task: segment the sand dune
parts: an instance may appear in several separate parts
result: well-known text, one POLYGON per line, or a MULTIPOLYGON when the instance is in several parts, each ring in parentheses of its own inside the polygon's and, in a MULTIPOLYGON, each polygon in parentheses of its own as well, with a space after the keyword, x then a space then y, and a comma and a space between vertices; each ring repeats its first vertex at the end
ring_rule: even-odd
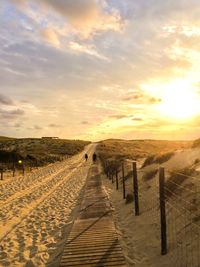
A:
MULTIPOLYGON (((0 226, 0 240, 1 244, 0 257, 0 266, 43 266, 50 265, 55 266, 59 258, 59 256, 64 240, 64 235, 70 215, 76 204, 81 190, 86 180, 88 170, 90 166, 90 161, 86 164, 83 159, 84 151, 82 153, 62 162, 54 164, 48 167, 43 168, 36 172, 23 177, 16 178, 0 185, 1 194, 0 203, 0 215, 1 219, 0 226)), ((90 155, 95 146, 91 145, 86 149, 90 155)))

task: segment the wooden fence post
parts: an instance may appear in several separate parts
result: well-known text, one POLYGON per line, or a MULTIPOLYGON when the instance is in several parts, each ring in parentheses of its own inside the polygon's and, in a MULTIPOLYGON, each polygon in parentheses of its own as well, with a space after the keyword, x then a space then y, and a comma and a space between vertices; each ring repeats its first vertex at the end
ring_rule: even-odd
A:
POLYGON ((23 164, 22 169, 22 173, 24 177, 25 174, 25 166, 23 164))
POLYGON ((105 163, 105 165, 106 175, 108 179, 108 165, 106 160, 105 163))
POLYGON ((134 196, 135 208, 135 216, 139 216, 139 201, 138 186, 137 168, 137 163, 135 162, 133 162, 133 187, 134 193, 133 191, 134 196))
POLYGON ((112 184, 114 183, 114 175, 112 170, 111 174, 112 184))
POLYGON ((13 178, 15 175, 15 165, 13 165, 13 178))
POLYGON ((1 175, 1 180, 3 180, 3 169, 4 168, 0 169, 1 175))
POLYGON ((15 161, 13 159, 13 178, 15 175, 15 161))
POLYGON ((124 167, 124 163, 122 163, 122 176, 123 190, 123 198, 125 199, 126 198, 126 194, 125 181, 124 167))
POLYGON ((164 191, 165 183, 165 171, 163 167, 162 166, 159 170, 159 185, 160 203, 160 215, 161 233, 161 255, 166 255, 167 253, 167 232, 166 217, 165 200, 165 189, 164 191))
POLYGON ((116 169, 116 189, 117 191, 119 187, 118 184, 118 171, 116 169))

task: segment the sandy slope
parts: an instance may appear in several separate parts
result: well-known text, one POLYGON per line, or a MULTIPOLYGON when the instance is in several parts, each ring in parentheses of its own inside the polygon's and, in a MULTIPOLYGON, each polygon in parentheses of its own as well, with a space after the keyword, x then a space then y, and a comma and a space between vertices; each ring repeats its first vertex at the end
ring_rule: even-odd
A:
MULTIPOLYGON (((154 169, 159 168, 158 164, 153 164, 141 170, 138 169, 139 195, 140 207, 140 216, 134 216, 134 203, 125 204, 122 194, 122 184, 120 183, 120 189, 116 192, 115 185, 104 175, 103 180, 105 188, 108 194, 113 207, 113 211, 114 219, 118 229, 123 250, 129 267, 153 267, 176 266, 181 267, 186 266, 199 267, 198 255, 200 242, 194 239, 200 239, 200 230, 199 226, 191 225, 191 219, 193 215, 198 214, 199 210, 200 194, 195 194, 189 195, 187 189, 182 191, 182 193, 176 192, 177 198, 171 198, 170 202, 173 207, 166 205, 167 213, 168 239, 168 246, 169 250, 167 255, 161 257, 160 250, 160 218, 159 201, 158 174, 150 180, 146 181, 142 178, 144 172, 154 169), (185 200, 189 201, 192 197, 196 202, 195 210, 192 214, 184 213, 183 209, 185 200), (176 244, 179 239, 179 245, 176 244)), ((196 159, 200 159, 200 148, 188 149, 176 152, 174 156, 169 161, 162 164, 166 169, 166 180, 169 179, 168 170, 175 170, 182 169, 186 167, 195 167, 196 170, 200 170, 200 163, 195 163, 196 159)), ((199 183, 200 175, 198 175, 194 181, 192 177, 186 180, 185 184, 193 182, 194 190, 200 187, 199 183)), ((126 193, 133 193, 132 177, 126 181, 126 193)), ((131 166, 126 165, 125 173, 129 172, 131 166)))
POLYGON ((64 240, 64 235, 70 215, 76 204, 82 188, 85 182, 90 165, 90 161, 86 163, 84 161, 84 154, 86 150, 90 155, 96 146, 90 145, 82 153, 64 161, 41 169, 34 173, 23 177, 16 178, 0 184, 0 242, 1 246, 0 251, 0 266, 55 266, 58 264, 59 256, 64 240))

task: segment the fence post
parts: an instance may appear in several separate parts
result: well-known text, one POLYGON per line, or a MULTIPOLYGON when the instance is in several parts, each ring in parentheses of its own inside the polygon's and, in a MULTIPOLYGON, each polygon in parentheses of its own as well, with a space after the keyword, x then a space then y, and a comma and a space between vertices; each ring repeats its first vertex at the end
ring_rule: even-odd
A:
POLYGON ((159 185, 160 203, 160 215, 161 233, 161 255, 166 255, 167 253, 167 232, 166 217, 165 200, 165 192, 164 188, 165 184, 165 171, 163 167, 162 166, 159 170, 159 185))
POLYGON ((15 175, 15 166, 13 164, 13 178, 15 175))
POLYGON ((13 160, 13 178, 15 175, 15 162, 13 160))
POLYGON ((108 165, 106 160, 105 163, 105 165, 106 175, 108 179, 108 165))
POLYGON ((124 163, 122 163, 122 176, 123 190, 123 198, 125 199, 126 198, 126 194, 125 181, 124 167, 124 163))
POLYGON ((23 167, 22 171, 23 177, 25 174, 25 168, 23 164, 23 166, 22 169, 23 167))
POLYGON ((133 162, 133 185, 134 193, 133 191, 134 196, 135 208, 135 216, 139 216, 139 201, 138 186, 137 168, 137 163, 135 162, 133 162))
POLYGON ((116 189, 117 191, 119 187, 118 184, 118 171, 116 169, 116 189))
POLYGON ((114 175, 112 170, 111 174, 112 184, 114 183, 114 175))
POLYGON ((4 168, 0 169, 1 175, 1 180, 3 180, 3 169, 4 168))

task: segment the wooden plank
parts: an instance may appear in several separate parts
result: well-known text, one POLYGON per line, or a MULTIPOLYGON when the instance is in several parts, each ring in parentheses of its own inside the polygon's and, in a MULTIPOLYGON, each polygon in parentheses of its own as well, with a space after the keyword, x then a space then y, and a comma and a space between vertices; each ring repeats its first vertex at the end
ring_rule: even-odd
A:
POLYGON ((118 239, 114 223, 111 214, 111 208, 109 204, 108 199, 103 190, 101 180, 96 170, 93 169, 94 176, 89 177, 85 188, 85 192, 78 217, 73 226, 65 246, 60 265, 62 267, 84 266, 85 267, 101 267, 105 266, 112 267, 126 267, 125 260, 118 239))

